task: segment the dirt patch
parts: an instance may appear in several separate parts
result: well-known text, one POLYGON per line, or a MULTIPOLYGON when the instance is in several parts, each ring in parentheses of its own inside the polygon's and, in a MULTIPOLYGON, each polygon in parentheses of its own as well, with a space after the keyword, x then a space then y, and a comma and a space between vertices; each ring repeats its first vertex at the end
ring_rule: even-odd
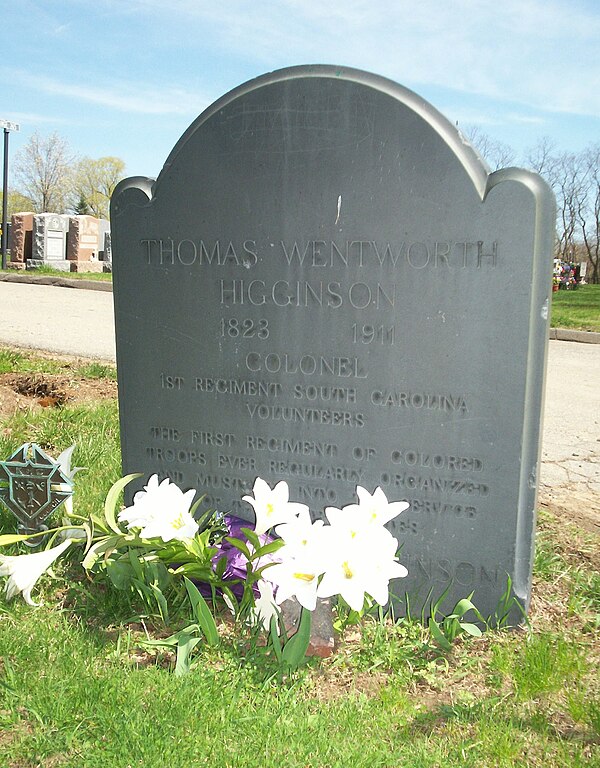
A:
POLYGON ((594 489, 582 487, 582 485, 569 484, 551 487, 553 488, 541 487, 539 495, 539 506, 547 509, 559 518, 564 518, 586 531, 600 536, 600 496, 594 489))
POLYGON ((60 407, 66 404, 75 404, 86 403, 103 399, 113 399, 117 397, 117 382, 107 379, 91 379, 60 374, 22 373, 24 374, 5 373, 0 375, 0 418, 8 418, 18 411, 32 408, 51 407, 60 407))

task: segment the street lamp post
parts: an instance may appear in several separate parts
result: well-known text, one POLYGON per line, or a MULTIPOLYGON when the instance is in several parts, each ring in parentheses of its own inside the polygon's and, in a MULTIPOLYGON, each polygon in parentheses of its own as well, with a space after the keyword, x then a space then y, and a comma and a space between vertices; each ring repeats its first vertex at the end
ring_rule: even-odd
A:
POLYGON ((7 229, 7 215, 8 181, 8 153, 9 131, 19 131, 20 127, 18 124, 5 120, 0 119, 0 126, 4 131, 4 153, 3 176, 3 193, 2 216, 1 258, 2 269, 6 269, 7 229))

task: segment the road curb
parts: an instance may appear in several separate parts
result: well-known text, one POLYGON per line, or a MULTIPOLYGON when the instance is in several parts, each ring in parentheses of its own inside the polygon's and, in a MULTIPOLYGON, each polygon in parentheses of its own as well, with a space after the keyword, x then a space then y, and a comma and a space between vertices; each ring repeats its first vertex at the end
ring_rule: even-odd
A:
POLYGON ((600 343, 600 333, 567 329, 551 328, 549 338, 552 339, 564 341, 573 341, 581 343, 589 343, 596 344, 600 343))
MULTIPOLYGON (((24 283, 46 285, 71 288, 112 292, 112 283, 99 281, 44 275, 40 276, 29 274, 5 274, 0 274, 0 282, 24 283)), ((557 340, 584 343, 600 344, 600 333, 567 329, 551 328, 549 334, 550 340, 557 340)))
POLYGON ((71 288, 112 292, 112 283, 92 280, 67 278, 65 277, 43 275, 39 276, 26 274, 22 275, 18 274, 0 274, 0 282, 22 283, 46 285, 71 288))

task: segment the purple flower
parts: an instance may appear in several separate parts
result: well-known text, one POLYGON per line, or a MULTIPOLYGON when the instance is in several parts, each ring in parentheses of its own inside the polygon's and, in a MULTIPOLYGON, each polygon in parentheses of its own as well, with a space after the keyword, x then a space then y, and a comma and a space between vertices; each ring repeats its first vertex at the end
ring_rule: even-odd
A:
MULTIPOLYGON (((226 563, 222 577, 224 581, 236 581, 243 582, 247 576, 247 557, 230 542, 225 537, 218 546, 218 552, 212 557, 213 568, 216 569, 218 563, 225 557, 226 563)), ((248 545, 251 552, 253 548, 241 529, 244 528, 253 529, 253 524, 234 515, 224 515, 223 522, 227 530, 226 536, 239 539, 248 545)), ((280 562, 276 555, 267 555, 254 564, 259 567, 269 562, 280 562)), ((258 536, 260 542, 263 546, 275 540, 275 538, 265 533, 258 536)), ((235 595, 241 597, 243 590, 243 583, 238 583, 231 586, 235 595)), ((255 594, 260 596, 256 583, 253 587, 255 594)))

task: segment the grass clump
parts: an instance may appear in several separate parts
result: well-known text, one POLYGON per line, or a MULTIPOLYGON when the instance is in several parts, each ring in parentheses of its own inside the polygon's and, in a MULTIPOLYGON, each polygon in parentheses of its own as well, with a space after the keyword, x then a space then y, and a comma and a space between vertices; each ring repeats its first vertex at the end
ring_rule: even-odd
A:
POLYGON ((59 358, 47 356, 42 356, 36 353, 23 350, 9 349, 0 349, 0 373, 18 373, 60 375, 90 379, 103 379, 116 380, 116 369, 114 365, 107 363, 81 361, 76 358, 59 358))

